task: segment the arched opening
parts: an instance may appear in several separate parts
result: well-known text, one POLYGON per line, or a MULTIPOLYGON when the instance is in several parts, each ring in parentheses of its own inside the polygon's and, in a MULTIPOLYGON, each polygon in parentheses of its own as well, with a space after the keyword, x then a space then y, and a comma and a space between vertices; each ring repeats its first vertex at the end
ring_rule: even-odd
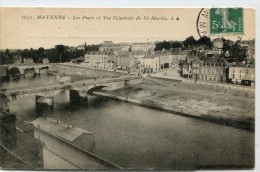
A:
POLYGON ((169 68, 169 63, 164 63, 164 68, 169 68))
POLYGON ((98 86, 96 86, 92 88, 87 91, 87 94, 91 94, 89 95, 93 94, 94 91, 98 91, 108 86, 102 85, 98 86))
POLYGON ((10 76, 15 80, 19 80, 20 78, 20 72, 19 68, 15 67, 13 67, 8 70, 8 75, 10 76))

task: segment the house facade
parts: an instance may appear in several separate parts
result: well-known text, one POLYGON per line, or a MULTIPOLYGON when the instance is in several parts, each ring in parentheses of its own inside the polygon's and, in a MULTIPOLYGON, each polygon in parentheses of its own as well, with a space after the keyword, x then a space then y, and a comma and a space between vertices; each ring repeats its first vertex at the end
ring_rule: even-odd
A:
POLYGON ((255 70, 254 66, 250 65, 245 65, 243 66, 230 66, 229 69, 229 78, 232 83, 237 84, 245 85, 250 86, 254 86, 255 80, 255 70))
POLYGON ((116 61, 117 69, 119 69, 129 71, 133 68, 134 64, 134 57, 130 52, 126 51, 122 51, 117 54, 119 55, 116 55, 116 61))
POLYGON ((212 55, 210 56, 205 56, 192 61, 192 76, 195 80, 199 79, 200 80, 204 80, 220 82, 226 82, 227 80, 228 66, 226 66, 222 58, 219 57, 221 56, 216 55, 212 55))
POLYGON ((152 54, 149 54, 147 55, 140 60, 140 64, 141 72, 144 73, 155 73, 160 70, 160 66, 159 57, 156 57, 156 56, 152 54))
POLYGON ((98 68, 111 69, 113 69, 114 65, 114 54, 112 52, 104 51, 89 51, 91 52, 87 52, 84 57, 85 59, 84 63, 85 63, 86 66, 98 68))
POLYGON ((148 43, 134 43, 131 48, 133 50, 131 51, 142 50, 148 52, 149 51, 153 51, 155 47, 155 43, 150 42, 148 43))

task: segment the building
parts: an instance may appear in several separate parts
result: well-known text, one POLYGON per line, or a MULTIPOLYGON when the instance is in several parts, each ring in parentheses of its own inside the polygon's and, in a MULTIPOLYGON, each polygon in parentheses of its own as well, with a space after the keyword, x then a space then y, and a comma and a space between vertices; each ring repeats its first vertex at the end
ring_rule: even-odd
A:
POLYGON ((110 51, 89 51, 91 52, 87 52, 84 57, 85 58, 85 62, 83 63, 89 67, 101 68, 106 69, 113 69, 115 60, 115 55, 110 51))
POLYGON ((191 71, 191 67, 190 63, 184 62, 182 64, 181 71, 181 75, 185 78, 191 78, 192 74, 191 73, 192 69, 191 71))
POLYGON ((119 44, 121 47, 121 51, 130 51, 131 49, 131 45, 126 43, 119 43, 119 44))
POLYGON ((134 50, 136 51, 131 51, 131 54, 134 56, 135 60, 140 62, 141 58, 145 57, 147 54, 147 52, 142 50, 134 50))
MULTIPOLYGON (((85 50, 85 46, 87 45, 83 44, 78 46, 77 45, 76 50, 78 50, 85 50)), ((75 49, 72 48, 72 50, 75 50, 75 49)))
POLYGON ((74 127, 69 127, 68 129, 68 124, 63 123, 59 121, 58 124, 56 119, 40 117, 33 121, 32 122, 33 126, 38 129, 53 136, 63 142, 65 141, 66 142, 71 145, 81 149, 85 151, 89 151, 93 149, 95 146, 95 142, 94 135, 93 133, 80 128, 74 127))
POLYGON ((213 46, 212 50, 210 51, 214 51, 218 54, 221 54, 223 50, 224 43, 222 39, 223 38, 217 38, 212 40, 213 46))
POLYGON ((189 51, 187 50, 182 50, 179 48, 177 49, 172 49, 172 64, 175 65, 179 64, 179 61, 184 60, 185 60, 187 56, 189 53, 189 51))
POLYGON ((140 60, 140 71, 143 73, 155 73, 160 70, 160 66, 159 57, 157 57, 153 54, 149 54, 147 55, 140 60))
POLYGON ((148 52, 149 51, 154 51, 155 45, 155 43, 149 42, 145 43, 135 43, 133 44, 131 49, 132 51, 141 50, 148 52))
POLYGON ((0 165, 2 168, 35 169, 40 169, 44 167, 43 158, 43 148, 44 144, 40 141, 36 139, 31 136, 31 130, 27 127, 23 126, 19 128, 16 125, 16 116, 5 112, 0 112, 0 152, 1 150, 0 159, 1 157, 0 165))
POLYGON ((197 59, 192 61, 192 77, 196 80, 204 80, 220 82, 226 82, 227 80, 228 67, 224 61, 225 60, 218 55, 208 55, 206 56, 200 57, 200 59, 197 59))
POLYGON ((43 58, 42 62, 44 63, 42 64, 49 64, 49 59, 47 58, 43 58))
POLYGON ((246 50, 247 58, 247 60, 251 60, 255 59, 255 40, 250 40, 246 41, 241 41, 240 44, 241 48, 246 50))
POLYGON ((122 51, 122 45, 118 44, 115 44, 111 41, 104 41, 100 47, 99 46, 99 51, 114 51, 112 52, 117 51, 115 52, 119 51, 122 51))
POLYGON ((5 77, 8 75, 8 70, 7 66, 4 65, 0 65, 0 78, 5 77))
MULTIPOLYGON (((77 50, 77 48, 73 46, 72 46, 68 47, 68 50, 66 51, 73 52, 77 50)), ((81 47, 80 46, 80 48, 81 48, 81 47)))
POLYGON ((228 77, 232 83, 237 84, 245 85, 250 86, 254 86, 255 82, 255 69, 254 65, 236 65, 234 66, 230 66, 229 69, 229 77, 228 77))
POLYGON ((128 71, 132 70, 133 67, 135 63, 134 61, 134 57, 130 52, 126 51, 121 51, 121 53, 120 51, 116 57, 116 61, 117 69, 125 70, 128 71))
POLYGON ((160 51, 155 51, 154 53, 156 58, 157 56, 159 59, 160 66, 160 70, 166 69, 172 67, 172 64, 173 60, 172 62, 173 57, 172 52, 169 50, 162 49, 164 50, 160 51))
POLYGON ((222 39, 221 38, 217 38, 212 40, 213 46, 214 47, 220 49, 222 49, 224 44, 222 39))
POLYGON ((24 64, 31 65, 29 64, 34 64, 34 62, 32 58, 24 58, 24 64))

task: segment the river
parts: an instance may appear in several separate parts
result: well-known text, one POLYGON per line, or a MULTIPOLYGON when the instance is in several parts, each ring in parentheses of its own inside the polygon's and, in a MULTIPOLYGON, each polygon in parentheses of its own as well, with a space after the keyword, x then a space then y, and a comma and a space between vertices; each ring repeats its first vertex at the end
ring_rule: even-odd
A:
MULTIPOLYGON (((92 152, 124 168, 131 169, 145 169, 168 170, 202 168, 230 168, 253 167, 254 163, 254 138, 255 134, 252 132, 221 125, 200 120, 181 116, 175 114, 147 108, 124 102, 89 95, 88 106, 75 109, 69 109, 69 95, 68 91, 57 91, 54 96, 54 112, 47 114, 47 117, 58 119, 65 123, 69 123, 94 133, 96 146, 92 152)), ((10 103, 10 110, 23 119, 29 121, 35 119, 35 96, 29 96, 14 101, 10 103)), ((49 75, 42 73, 40 78, 35 76, 33 79, 31 74, 26 74, 25 78, 18 81, 10 81, 7 83, 1 84, 0 89, 4 89, 19 87, 50 83, 54 82, 54 76, 49 75)), ((50 169, 50 165, 47 165, 50 169)))

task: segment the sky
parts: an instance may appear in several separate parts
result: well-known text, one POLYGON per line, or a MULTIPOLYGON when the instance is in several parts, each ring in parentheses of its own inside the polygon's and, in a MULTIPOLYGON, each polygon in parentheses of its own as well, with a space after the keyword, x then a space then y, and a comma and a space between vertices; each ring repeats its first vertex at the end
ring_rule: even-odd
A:
MULTIPOLYGON (((42 47, 47 48, 51 48, 58 44, 62 44, 70 46, 77 46, 85 43, 90 44, 99 44, 106 40, 114 41, 114 43, 125 42, 150 42, 168 40, 183 40, 190 36, 194 36, 195 40, 199 38, 196 26, 198 15, 201 9, 197 8, 181 8, 147 9, 141 8, 137 9, 117 8, 113 9, 83 8, 27 8, 0 8, 0 49, 14 49, 37 48, 42 47), (65 19, 47 19, 45 18, 56 15, 64 16, 65 19), (120 16, 124 20, 117 20, 120 16), (169 20, 159 20, 157 19, 164 19, 167 18, 169 20), (156 20, 151 20, 154 16, 156 20)), ((255 38, 255 14, 253 9, 244 9, 244 32, 243 39, 251 39, 255 38)), ((237 39, 237 36, 230 36, 230 39, 237 39)))

